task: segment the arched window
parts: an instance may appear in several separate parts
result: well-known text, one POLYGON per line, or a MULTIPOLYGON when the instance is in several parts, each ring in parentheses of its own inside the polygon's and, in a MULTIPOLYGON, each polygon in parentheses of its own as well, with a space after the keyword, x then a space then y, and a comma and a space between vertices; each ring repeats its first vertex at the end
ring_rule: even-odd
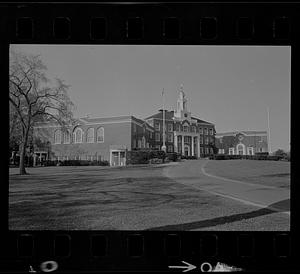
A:
POLYGON ((58 129, 54 132, 54 143, 57 144, 61 144, 61 131, 62 130, 58 129))
POLYGON ((87 131, 87 143, 93 143, 94 141, 94 128, 89 128, 87 131))
POLYGON ((73 134, 74 142, 75 143, 82 143, 82 137, 83 133, 81 128, 76 128, 73 134))
POLYGON ((104 129, 105 128, 101 127, 97 129, 97 143, 103 143, 104 141, 104 129))
POLYGON ((63 144, 70 144, 71 138, 71 134, 70 130, 68 130, 63 133, 64 138, 63 142, 65 143, 63 144))

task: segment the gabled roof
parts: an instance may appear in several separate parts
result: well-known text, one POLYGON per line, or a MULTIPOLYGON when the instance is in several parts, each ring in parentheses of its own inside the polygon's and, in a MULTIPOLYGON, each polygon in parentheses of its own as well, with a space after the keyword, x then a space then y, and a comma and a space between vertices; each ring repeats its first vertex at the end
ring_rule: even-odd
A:
MULTIPOLYGON (((162 110, 157 113, 146 118, 144 119, 146 120, 153 119, 151 118, 158 119, 163 119, 163 114, 162 110)), ((172 120, 174 116, 174 111, 171 111, 165 110, 165 119, 168 120, 172 120)), ((201 123, 211 125, 215 125, 211 123, 197 118, 195 117, 191 117, 192 119, 197 121, 197 123, 201 123)))
POLYGON ((261 135, 267 135, 267 131, 261 131, 247 130, 243 130, 241 131, 234 131, 228 132, 218 133, 217 132, 215 136, 217 137, 224 136, 234 136, 240 133, 246 135, 250 136, 261 135))
MULTIPOLYGON (((159 112, 144 119, 147 120, 153 118, 159 119, 163 119, 163 113, 164 112, 160 111, 159 112)), ((165 119, 168 120, 172 120, 172 119, 174 116, 174 111, 171 111, 165 110, 165 119)))

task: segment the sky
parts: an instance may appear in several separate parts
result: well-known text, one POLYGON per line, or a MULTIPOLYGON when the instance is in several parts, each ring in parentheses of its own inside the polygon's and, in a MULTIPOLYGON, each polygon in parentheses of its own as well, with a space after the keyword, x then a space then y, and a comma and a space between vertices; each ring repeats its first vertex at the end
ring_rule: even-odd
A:
POLYGON ((69 95, 76 107, 74 117, 105 117, 131 115, 143 119, 155 113, 162 108, 162 88, 165 92, 165 107, 170 110, 174 110, 181 83, 188 100, 187 105, 193 116, 215 124, 217 133, 240 130, 268 130, 267 109, 270 109, 270 131, 272 152, 279 148, 290 150, 290 138, 291 48, 287 46, 203 46, 159 45, 148 46, 133 45, 11 45, 11 49, 29 54, 40 55, 47 68, 47 74, 50 79, 57 77, 62 79, 70 86, 69 95))

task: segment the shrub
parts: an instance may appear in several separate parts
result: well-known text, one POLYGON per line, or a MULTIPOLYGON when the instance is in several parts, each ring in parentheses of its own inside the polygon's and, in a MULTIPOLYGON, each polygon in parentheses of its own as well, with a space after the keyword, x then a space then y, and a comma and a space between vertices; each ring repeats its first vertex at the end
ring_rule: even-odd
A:
POLYGON ((175 151, 174 153, 167 153, 167 155, 166 155, 168 160, 176 162, 178 159, 178 155, 175 151))
POLYGON ((149 163, 149 160, 152 159, 157 158, 162 160, 162 162, 164 162, 166 157, 166 153, 164 151, 154 150, 146 149, 148 150, 133 150, 128 152, 127 155, 127 163, 130 164, 145 164, 149 163))

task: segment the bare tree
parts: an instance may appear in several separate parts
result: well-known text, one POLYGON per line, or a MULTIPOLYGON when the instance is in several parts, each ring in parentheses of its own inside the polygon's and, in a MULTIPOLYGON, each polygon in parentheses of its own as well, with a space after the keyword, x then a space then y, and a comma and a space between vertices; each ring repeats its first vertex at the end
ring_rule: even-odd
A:
POLYGON ((20 174, 26 174, 25 165, 24 161, 30 133, 35 123, 43 121, 46 122, 55 121, 64 128, 68 124, 72 123, 73 119, 73 108, 74 106, 67 93, 69 87, 60 79, 55 79, 55 83, 54 86, 46 76, 47 69, 39 56, 24 54, 19 52, 11 51, 10 56, 9 89, 9 101, 14 108, 17 115, 16 117, 20 124, 20 134, 21 138, 20 143, 20 174))

